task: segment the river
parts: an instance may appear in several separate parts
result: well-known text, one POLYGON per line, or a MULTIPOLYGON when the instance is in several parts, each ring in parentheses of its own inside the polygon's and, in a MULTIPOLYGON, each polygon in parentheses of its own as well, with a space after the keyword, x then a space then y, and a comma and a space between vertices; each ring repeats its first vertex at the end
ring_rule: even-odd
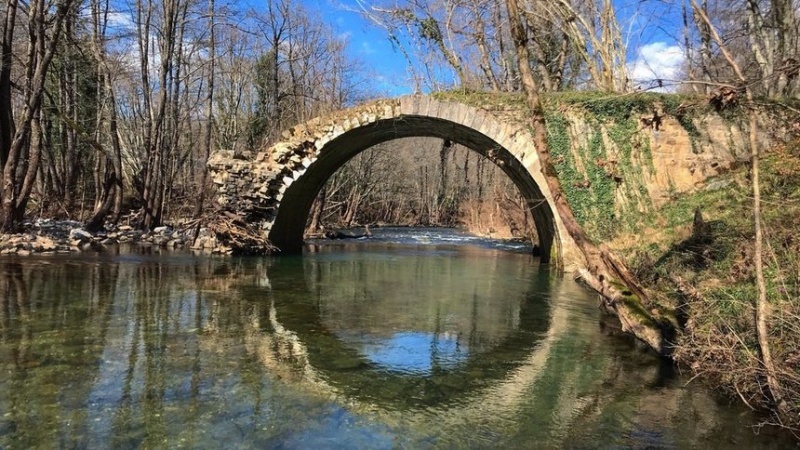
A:
POLYGON ((304 255, 273 258, 217 258, 151 249, 0 259, 0 448, 370 448, 787 448, 795 445, 789 436, 752 428, 760 419, 737 405, 728 403, 646 351, 602 318, 594 296, 569 279, 555 276, 539 264, 525 245, 475 238, 453 230, 379 229, 370 239, 310 243, 304 255))

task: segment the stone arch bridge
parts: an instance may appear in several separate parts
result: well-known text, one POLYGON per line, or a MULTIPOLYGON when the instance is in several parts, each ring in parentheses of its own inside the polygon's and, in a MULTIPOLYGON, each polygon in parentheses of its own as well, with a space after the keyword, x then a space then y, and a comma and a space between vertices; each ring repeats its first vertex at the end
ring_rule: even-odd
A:
POLYGON ((580 263, 579 254, 571 237, 566 233, 552 202, 552 196, 541 172, 540 162, 533 144, 533 139, 518 110, 488 109, 418 95, 389 100, 380 100, 313 120, 285 131, 281 141, 252 157, 224 150, 211 156, 208 165, 217 188, 216 202, 223 208, 244 217, 248 223, 255 224, 274 246, 285 254, 302 250, 304 229, 313 202, 326 181, 335 171, 360 152, 380 143, 404 137, 435 137, 456 142, 486 157, 500 167, 515 184, 527 202, 536 227, 542 262, 558 261, 566 267, 573 267, 580 263))

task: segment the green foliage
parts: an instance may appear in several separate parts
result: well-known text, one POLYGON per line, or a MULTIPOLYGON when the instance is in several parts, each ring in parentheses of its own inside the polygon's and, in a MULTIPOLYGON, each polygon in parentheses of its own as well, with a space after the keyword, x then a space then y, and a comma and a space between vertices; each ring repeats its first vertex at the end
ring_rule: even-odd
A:
MULTIPOLYGON (((630 211, 624 217, 627 228, 632 229, 637 225, 639 213, 651 210, 653 205, 644 182, 644 174, 641 163, 646 164, 650 171, 654 171, 648 135, 638 135, 638 125, 633 118, 615 121, 607 126, 608 136, 618 149, 619 155, 618 167, 623 181, 619 187, 625 189, 627 198, 638 205, 637 211, 630 211), (642 160, 638 163, 634 161, 634 149, 640 150, 642 160)), ((649 133, 650 129, 644 129, 643 133, 649 133)))
POLYGON ((597 163, 606 156, 602 135, 598 132, 592 135, 587 148, 573 149, 570 141, 567 120, 559 113, 549 111, 546 119, 551 156, 564 192, 576 218, 589 235, 596 239, 606 239, 613 235, 614 193, 613 181, 597 163), (580 171, 573 151, 577 153, 583 162, 586 172, 580 171))
POLYGON ((637 226, 641 213, 652 210, 653 206, 645 184, 643 166, 654 170, 647 128, 640 128, 638 121, 639 114, 652 112, 661 107, 666 96, 659 94, 639 94, 623 96, 611 96, 601 93, 579 93, 569 92, 549 95, 546 99, 547 108, 548 136, 555 163, 563 188, 577 219, 591 237, 597 240, 607 240, 612 238, 620 231, 633 229, 637 226), (567 134, 567 125, 562 112, 564 107, 584 116, 591 129, 587 147, 569 151, 569 146, 559 134, 567 134), (628 205, 624 209, 615 204, 618 189, 622 189, 628 205), (609 144, 617 150, 616 158, 610 153, 609 144), (576 168, 583 165, 584 171, 580 173, 576 168), (580 164, 574 160, 576 155, 580 158, 580 164))
POLYGON ((697 144, 700 133, 694 121, 698 116, 709 112, 710 106, 705 98, 693 95, 650 93, 638 93, 622 95, 610 95, 606 93, 594 92, 564 92, 566 93, 551 94, 549 98, 551 102, 578 106, 590 113, 599 120, 620 122, 630 120, 633 114, 655 112, 660 108, 664 114, 674 117, 688 133, 695 153, 699 151, 697 144))
POLYGON ((672 114, 679 104, 690 101, 693 97, 674 94, 646 93, 620 94, 611 94, 600 92, 560 92, 546 95, 547 102, 551 105, 558 104, 579 107, 598 119, 604 121, 620 121, 631 118, 635 114, 650 112, 662 104, 666 113, 672 114))
POLYGON ((432 17, 429 17, 424 19, 418 19, 417 23, 418 27, 418 31, 421 38, 432 41, 437 43, 442 42, 442 34, 438 23, 436 19, 432 17))
POLYGON ((497 92, 488 92, 471 90, 465 87, 461 87, 450 91, 435 92, 430 94, 431 97, 439 101, 457 102, 476 107, 491 110, 510 108, 525 108, 525 97, 519 93, 497 92))

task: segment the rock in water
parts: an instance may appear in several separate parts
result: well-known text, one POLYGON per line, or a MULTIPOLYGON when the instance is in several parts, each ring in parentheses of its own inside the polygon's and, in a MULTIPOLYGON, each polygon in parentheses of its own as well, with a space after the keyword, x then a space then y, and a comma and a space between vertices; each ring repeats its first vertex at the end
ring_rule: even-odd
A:
POLYGON ((91 240, 94 236, 92 234, 82 229, 78 228, 70 229, 69 238, 72 240, 78 240, 82 242, 91 240))

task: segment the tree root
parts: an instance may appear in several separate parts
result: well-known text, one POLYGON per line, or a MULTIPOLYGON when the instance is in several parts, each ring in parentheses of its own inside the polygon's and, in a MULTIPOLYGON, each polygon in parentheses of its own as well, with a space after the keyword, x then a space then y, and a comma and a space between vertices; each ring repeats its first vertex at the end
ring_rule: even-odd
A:
POLYGON ((256 225, 247 222, 241 217, 235 214, 223 211, 224 212, 218 212, 205 221, 209 230, 212 231, 220 245, 225 247, 235 254, 270 254, 277 251, 277 247, 271 244, 266 236, 266 233, 256 225))

